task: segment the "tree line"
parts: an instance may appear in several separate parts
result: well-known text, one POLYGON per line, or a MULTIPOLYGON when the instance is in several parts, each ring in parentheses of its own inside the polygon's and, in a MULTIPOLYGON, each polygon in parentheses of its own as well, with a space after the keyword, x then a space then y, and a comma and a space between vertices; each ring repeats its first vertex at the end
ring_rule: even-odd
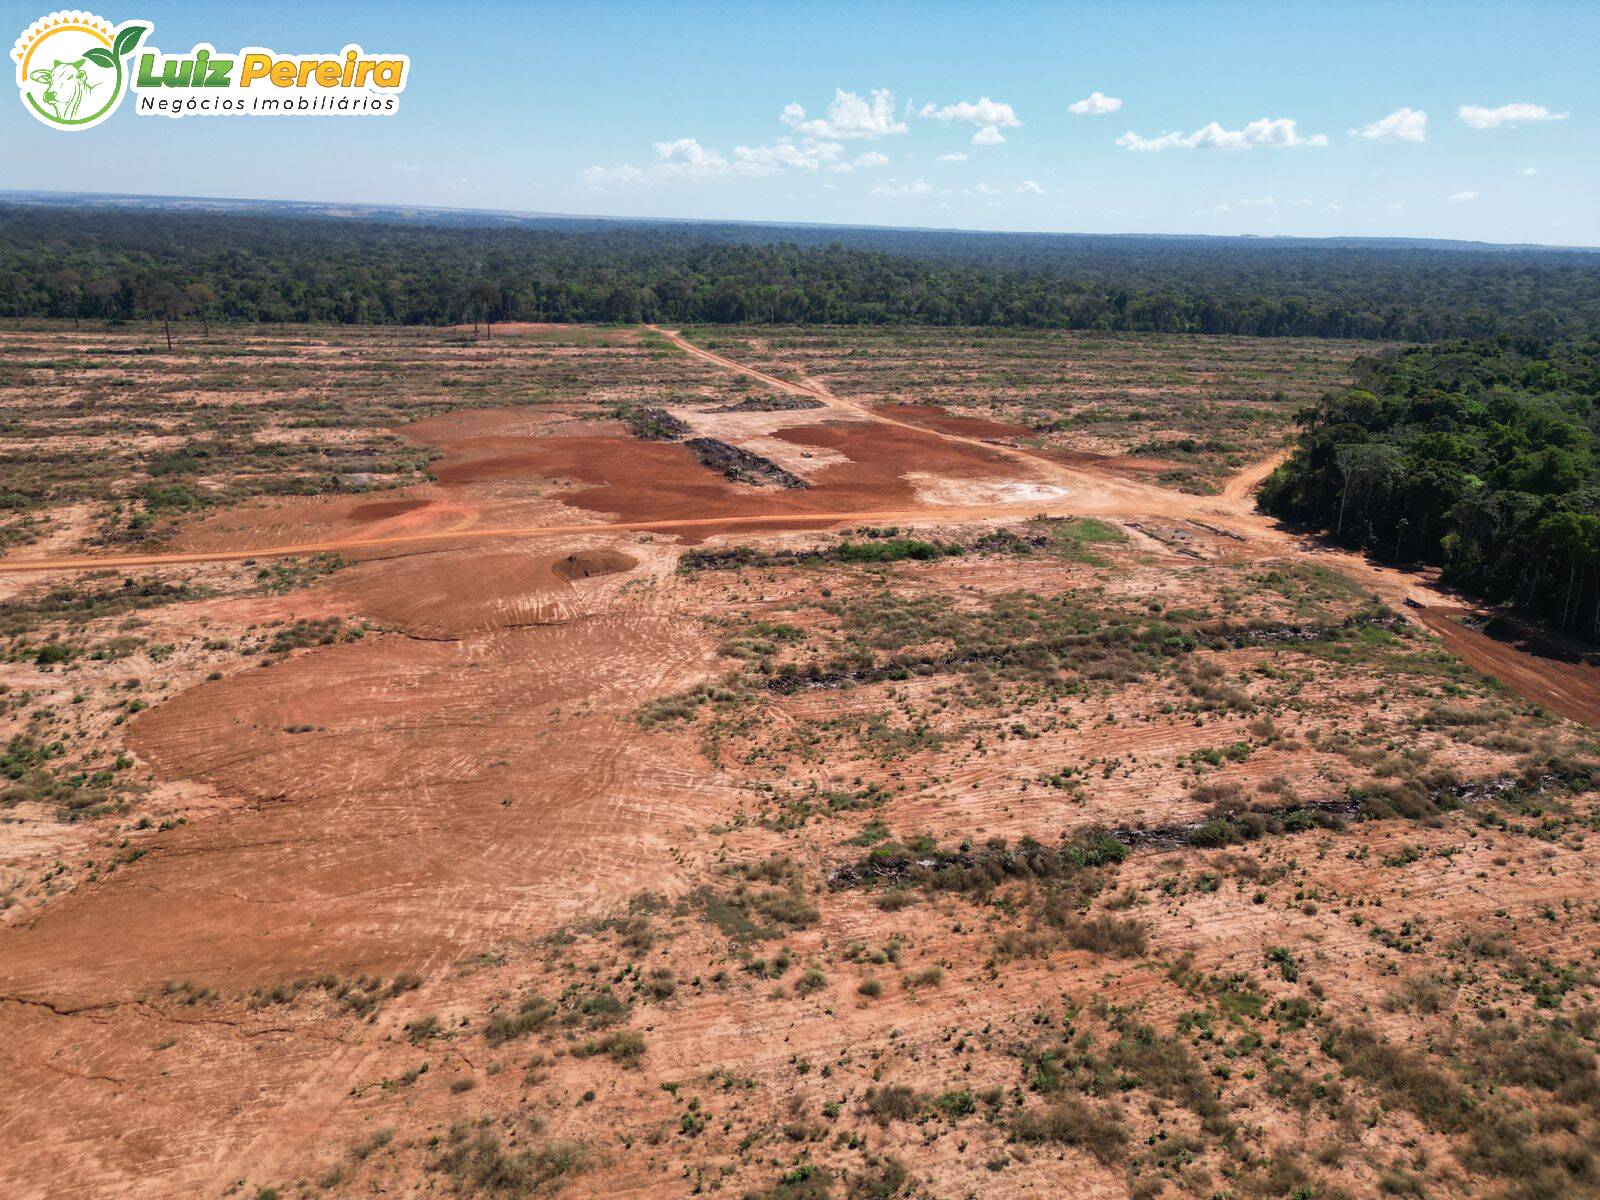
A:
POLYGON ((1513 606, 1600 641, 1600 338, 1540 340, 1505 336, 1406 349, 1356 364, 1357 386, 1330 395, 1301 415, 1303 429, 1295 453, 1264 485, 1260 499, 1266 510, 1320 528, 1338 541, 1389 561, 1438 564, 1446 579, 1495 603, 1513 606))
POLYGON ((483 321, 731 323, 976 326, 1431 341, 1508 332, 1543 337, 1600 329, 1600 254, 1581 252, 1225 239, 984 234, 564 220, 461 223, 9 204, 0 206, 0 315, 73 319, 447 325, 483 321))

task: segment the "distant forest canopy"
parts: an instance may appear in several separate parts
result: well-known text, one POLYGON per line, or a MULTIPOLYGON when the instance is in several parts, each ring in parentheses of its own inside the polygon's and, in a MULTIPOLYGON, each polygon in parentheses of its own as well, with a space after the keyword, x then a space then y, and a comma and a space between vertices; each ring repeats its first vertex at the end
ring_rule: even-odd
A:
POLYGON ((1266 483, 1260 500, 1266 510, 1323 528, 1338 540, 1388 561, 1439 563, 1447 579, 1494 602, 1514 606, 1600 641, 1600 337, 1553 342, 1504 337, 1413 348, 1356 364, 1357 387, 1329 396, 1302 416, 1304 426, 1297 451, 1266 483))
POLYGON ((0 316, 440 325, 482 321, 840 324, 980 326, 1431 341, 1506 332, 1543 337, 1600 329, 1600 254, 1578 250, 1231 239, 1006 234, 548 219, 466 222, 232 213, 0 203, 0 316))

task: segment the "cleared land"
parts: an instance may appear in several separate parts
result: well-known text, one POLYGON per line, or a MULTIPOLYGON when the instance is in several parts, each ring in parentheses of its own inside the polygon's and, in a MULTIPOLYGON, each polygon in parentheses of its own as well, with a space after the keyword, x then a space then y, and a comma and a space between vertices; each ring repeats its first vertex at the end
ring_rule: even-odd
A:
POLYGON ((690 331, 695 342, 786 379, 813 379, 840 395, 933 428, 1038 447, 1068 462, 1124 472, 1189 491, 1210 492, 1288 439, 1296 409, 1317 397, 1357 354, 1371 352, 1371 346, 1323 339, 1277 340, 1002 330, 743 330, 709 327, 690 331))
POLYGON ((463 332, 226 331, 168 357, 142 332, 11 332, 4 392, 19 543, 0 564, 7 791, 0 826, 0 1177, 14 1195, 690 1195, 825 1196, 1592 1193, 1600 1115, 1594 952, 1598 748, 1570 716, 1595 713, 1592 668, 1538 659, 1400 601, 1445 604, 1427 582, 1312 548, 1253 514, 1248 494, 1298 402, 1338 379, 1349 354, 1328 344, 1041 337, 1036 364, 985 367, 983 335, 947 338, 940 369, 888 387, 933 335, 803 334, 766 339, 527 327, 476 344, 463 332), (1099 354, 1097 412, 1118 385, 1160 415, 1077 439, 1066 385, 1028 410, 1016 398, 1099 354), (1227 450, 1196 452, 1203 497, 1126 460, 1154 438, 1205 431, 1236 405, 1227 450), (684 444, 709 437, 771 462, 807 487, 727 477, 684 444), (1162 394, 1160 355, 1214 371, 1162 394), (54 473, 32 492, 25 452, 54 473))

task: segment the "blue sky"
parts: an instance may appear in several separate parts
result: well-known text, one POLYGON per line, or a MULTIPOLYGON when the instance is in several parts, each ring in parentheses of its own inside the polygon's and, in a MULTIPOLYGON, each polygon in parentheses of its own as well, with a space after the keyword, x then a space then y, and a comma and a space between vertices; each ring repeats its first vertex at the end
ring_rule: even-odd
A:
MULTIPOLYGON (((393 118, 143 118, 125 107, 101 127, 68 136, 42 127, 12 101, 0 107, 1 187, 417 204, 586 214, 834 222, 1017 230, 1423 236, 1600 246, 1600 3, 988 3, 578 4, 257 3, 228 5, 129 0, 130 8, 97 7, 107 20, 152 19, 154 44, 171 54, 207 40, 223 51, 253 43, 285 52, 336 51, 348 42, 412 56, 410 83, 393 118)), ((45 12, 6 1, 8 40, 45 12)))

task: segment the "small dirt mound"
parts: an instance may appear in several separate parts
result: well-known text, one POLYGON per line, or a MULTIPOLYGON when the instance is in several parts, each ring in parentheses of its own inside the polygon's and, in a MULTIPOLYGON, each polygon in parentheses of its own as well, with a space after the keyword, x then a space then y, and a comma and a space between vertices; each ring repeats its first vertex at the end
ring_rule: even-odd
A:
POLYGON ((553 567, 554 575, 569 581, 626 572, 638 565, 638 560, 621 551, 609 547, 577 551, 557 561, 553 567))

